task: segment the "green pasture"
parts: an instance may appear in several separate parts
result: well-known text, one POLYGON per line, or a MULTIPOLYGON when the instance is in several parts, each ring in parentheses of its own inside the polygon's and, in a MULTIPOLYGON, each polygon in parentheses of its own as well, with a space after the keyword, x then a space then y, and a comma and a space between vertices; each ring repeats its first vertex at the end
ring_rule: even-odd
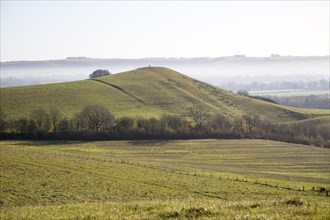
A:
POLYGON ((235 217, 239 219, 266 219, 270 218, 285 219, 325 219, 330 207, 329 199, 323 190, 329 189, 329 174, 330 170, 329 149, 271 141, 255 140, 178 140, 176 141, 120 141, 74 142, 2 141, 0 146, 1 160, 1 186, 0 191, 1 219, 165 219, 220 218, 231 219, 235 217))

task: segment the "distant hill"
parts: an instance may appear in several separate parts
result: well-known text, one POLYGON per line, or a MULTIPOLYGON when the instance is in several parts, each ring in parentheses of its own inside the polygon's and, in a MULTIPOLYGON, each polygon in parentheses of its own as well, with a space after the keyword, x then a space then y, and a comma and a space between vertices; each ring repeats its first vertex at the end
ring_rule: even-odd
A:
POLYGON ((211 58, 207 57, 201 58, 152 58, 130 59, 101 59, 81 57, 68 57, 67 59, 34 61, 23 61, 1 62, 1 86, 17 86, 70 81, 86 79, 95 69, 107 69, 113 73, 117 73, 137 68, 143 66, 164 66, 188 74, 192 77, 217 85, 222 85, 227 82, 244 83, 262 82, 266 83, 279 81, 306 80, 311 81, 323 79, 328 79, 329 73, 329 56, 302 57, 294 56, 249 57, 241 56, 228 56, 224 57, 211 58))
POLYGON ((164 114, 173 114, 185 116, 190 107, 199 106, 211 113, 219 112, 229 117, 233 117, 248 113, 254 113, 258 114, 264 118, 277 122, 285 122, 312 119, 321 115, 328 115, 329 111, 315 110, 310 110, 287 107, 254 99, 223 90, 211 85, 187 76, 167 68, 157 67, 147 67, 95 79, 53 84, 1 88, 1 109, 4 110, 9 117, 14 117, 27 116, 32 109, 39 108, 43 108, 47 109, 51 106, 55 106, 59 107, 63 114, 69 117, 81 110, 84 105, 89 104, 100 104, 105 106, 116 116, 131 116, 158 117, 164 114))

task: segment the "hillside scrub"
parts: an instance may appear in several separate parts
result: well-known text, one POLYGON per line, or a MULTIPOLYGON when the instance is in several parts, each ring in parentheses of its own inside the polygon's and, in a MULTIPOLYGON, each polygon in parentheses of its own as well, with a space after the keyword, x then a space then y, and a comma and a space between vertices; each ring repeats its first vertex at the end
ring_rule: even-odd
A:
POLYGON ((325 147, 330 147, 329 136, 330 138, 329 130, 319 126, 312 121, 304 124, 299 123, 275 124, 269 121, 264 120, 255 114, 247 114, 231 119, 220 113, 214 114, 209 114, 198 107, 189 111, 186 116, 181 117, 173 115, 164 115, 160 118, 127 117, 115 118, 105 107, 98 105, 89 105, 84 107, 81 111, 75 114, 72 118, 64 117, 58 109, 50 108, 48 112, 43 109, 36 109, 31 111, 30 118, 22 117, 18 119, 8 118, 4 112, 0 113, 1 129, 1 139, 48 139, 101 140, 124 139, 185 139, 208 138, 238 139, 241 138, 254 138, 275 140, 293 143, 297 143, 325 147))

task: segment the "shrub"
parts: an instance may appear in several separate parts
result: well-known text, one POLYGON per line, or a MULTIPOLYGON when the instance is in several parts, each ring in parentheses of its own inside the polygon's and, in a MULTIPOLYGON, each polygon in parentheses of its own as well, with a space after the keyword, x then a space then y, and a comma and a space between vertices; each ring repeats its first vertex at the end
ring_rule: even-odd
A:
POLYGON ((299 206, 303 204, 303 203, 300 198, 296 197, 295 198, 289 199, 285 201, 285 204, 288 205, 292 205, 299 206))

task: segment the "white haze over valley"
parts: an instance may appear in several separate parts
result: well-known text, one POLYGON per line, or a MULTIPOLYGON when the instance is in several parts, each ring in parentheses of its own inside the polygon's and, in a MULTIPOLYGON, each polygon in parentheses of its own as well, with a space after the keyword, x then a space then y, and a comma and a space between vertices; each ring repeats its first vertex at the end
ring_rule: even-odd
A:
POLYGON ((322 79, 329 80, 329 56, 302 57, 288 56, 279 56, 275 55, 268 57, 246 57, 242 55, 214 58, 156 58, 134 59, 100 59, 80 57, 71 57, 60 60, 34 61, 23 61, 1 62, 1 87, 28 85, 70 81, 87 79, 90 73, 97 69, 107 69, 113 74, 138 68, 150 65, 170 68, 200 80, 216 85, 226 82, 246 83, 255 81, 265 83, 277 81, 295 81, 299 80, 308 81, 322 79))

